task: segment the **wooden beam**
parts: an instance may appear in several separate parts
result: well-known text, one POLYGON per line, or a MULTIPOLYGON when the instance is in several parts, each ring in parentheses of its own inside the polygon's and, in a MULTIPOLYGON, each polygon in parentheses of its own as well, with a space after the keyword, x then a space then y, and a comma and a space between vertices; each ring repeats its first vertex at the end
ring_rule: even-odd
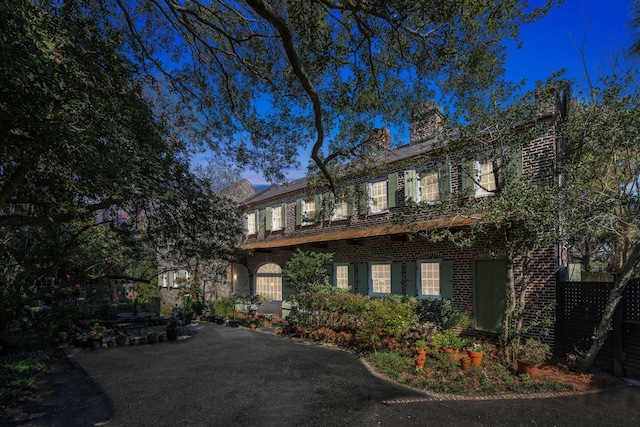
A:
POLYGON ((247 243, 241 246, 242 249, 258 249, 277 248, 322 242, 356 239, 381 236, 403 234, 413 232, 424 231, 433 228, 462 227, 469 226, 475 223, 479 218, 469 218, 457 217, 451 218, 419 222, 414 224, 387 226, 334 232, 320 233, 311 235, 292 237, 247 243))

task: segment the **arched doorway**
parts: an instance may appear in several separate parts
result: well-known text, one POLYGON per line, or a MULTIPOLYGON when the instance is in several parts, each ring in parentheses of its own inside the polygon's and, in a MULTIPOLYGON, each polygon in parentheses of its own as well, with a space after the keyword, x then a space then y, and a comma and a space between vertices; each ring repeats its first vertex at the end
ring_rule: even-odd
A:
POLYGON ((274 301, 282 301, 282 270, 280 266, 274 263, 267 263, 259 267, 255 274, 256 282, 255 293, 266 297, 274 301))

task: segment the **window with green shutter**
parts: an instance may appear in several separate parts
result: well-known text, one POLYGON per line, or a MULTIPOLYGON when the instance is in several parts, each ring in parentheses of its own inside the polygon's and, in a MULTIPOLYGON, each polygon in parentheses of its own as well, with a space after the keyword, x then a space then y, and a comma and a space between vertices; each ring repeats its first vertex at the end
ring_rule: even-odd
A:
POLYGON ((416 287, 418 298, 453 298, 453 261, 445 260, 420 260, 415 265, 416 287))
POLYGON ((387 208, 393 208, 397 206, 398 198, 398 172, 393 172, 388 175, 387 182, 387 208))
POLYGON ((271 231, 272 229, 272 208, 270 207, 266 207, 265 210, 265 230, 267 231, 271 231))
POLYGON ((404 170, 404 182, 405 204, 410 205, 408 204, 417 203, 419 200, 417 196, 418 183, 417 179, 417 175, 415 170, 411 169, 412 170, 404 170))

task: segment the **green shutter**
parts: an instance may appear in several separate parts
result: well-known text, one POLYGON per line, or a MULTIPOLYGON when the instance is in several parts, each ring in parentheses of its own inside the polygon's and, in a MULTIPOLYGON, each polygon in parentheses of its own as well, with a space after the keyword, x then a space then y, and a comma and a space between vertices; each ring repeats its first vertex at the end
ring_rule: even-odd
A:
POLYGON ((416 277, 416 262, 407 262, 405 266, 406 270, 405 274, 406 278, 406 295, 411 296, 417 296, 416 277))
POLYGON ((300 226, 302 223, 302 214, 303 216, 302 207, 302 200, 297 198, 296 203, 295 222, 295 226, 300 226))
POLYGON ((251 214, 247 213, 243 216, 243 228, 248 234, 248 215, 250 215, 251 214))
POLYGON ((348 264, 348 274, 349 292, 353 293, 355 289, 355 278, 354 265, 352 264, 348 264))
POLYGON ((510 168, 509 172, 514 179, 515 180, 519 180, 522 178, 523 158, 522 160, 523 152, 522 147, 513 147, 510 157, 510 168))
POLYGON ((326 273, 328 278, 328 282, 330 286, 335 286, 334 280, 335 276, 334 272, 335 266, 334 264, 328 264, 324 267, 326 268, 326 273))
POLYGON ((391 266, 391 294, 396 295, 403 295, 402 288, 402 264, 397 262, 393 262, 391 266))
POLYGON ((451 299, 453 298, 453 261, 447 260, 443 260, 440 264, 440 293, 442 298, 451 299))
POLYGON ((450 166, 449 162, 445 162, 440 164, 438 169, 439 183, 439 194, 441 198, 445 197, 451 193, 451 185, 450 166))
POLYGON ((369 184, 367 183, 360 184, 359 204, 358 208, 359 210, 359 214, 363 215, 367 215, 369 212, 369 184))
POLYGON ((398 198, 397 196, 398 190, 398 172, 394 172, 388 175, 387 184, 387 202, 388 208, 392 208, 397 206, 397 202, 398 198))
POLYGON ((417 175, 415 170, 404 170, 404 184, 405 200, 405 204, 417 203, 417 175))
POLYGON ((471 194, 474 193, 475 185, 475 174, 474 163, 476 163, 472 160, 470 161, 466 161, 461 167, 461 189, 463 193, 471 194))
POLYGON ((349 186, 347 190, 346 198, 347 204, 347 215, 349 216, 353 216, 354 212, 354 208, 355 192, 354 186, 349 186))
POLYGON ((281 206, 281 229, 285 229, 286 227, 286 203, 283 203, 281 206))
POLYGON ((233 292, 237 294, 244 294, 248 295, 250 292, 250 276, 247 267, 241 264, 235 263, 232 265, 233 271, 233 292))
POLYGON ((358 264, 357 279, 357 285, 358 293, 364 295, 368 295, 369 291, 368 274, 368 264, 364 263, 365 264, 358 264))
POLYGON ((167 275, 168 277, 167 283, 168 281, 168 287, 173 287, 174 283, 174 273, 173 271, 169 271, 167 275))
POLYGON ((266 207, 265 212, 266 219, 265 220, 265 230, 267 231, 271 231, 272 229, 272 208, 270 207, 266 207))

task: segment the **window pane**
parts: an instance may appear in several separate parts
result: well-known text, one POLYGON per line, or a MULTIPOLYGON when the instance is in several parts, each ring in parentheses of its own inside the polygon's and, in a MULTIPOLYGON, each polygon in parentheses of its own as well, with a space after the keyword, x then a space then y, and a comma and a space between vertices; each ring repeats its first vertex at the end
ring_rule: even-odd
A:
POLYGON ((436 170, 432 172, 422 173, 420 177, 421 201, 431 201, 439 199, 439 191, 438 174, 436 170))
POLYGON ((371 187, 372 189, 372 211, 381 211, 387 209, 387 184, 386 180, 372 183, 371 187))
POLYGON ((316 210, 315 201, 305 201, 304 204, 304 216, 303 220, 307 223, 315 221, 316 210))
POLYGON ((347 203, 345 198, 343 196, 335 205, 335 217, 347 217, 348 215, 347 203))
POLYGON ((421 285, 421 295, 429 295, 436 296, 440 295, 440 274, 439 263, 435 262, 428 263, 420 263, 421 285))
POLYGON ((282 211, 281 206, 279 206, 272 209, 272 230, 277 230, 282 228, 281 225, 281 219, 282 211))
POLYGON ((259 267, 256 273, 256 294, 264 296, 273 300, 282 300, 282 271, 279 265, 272 263, 268 263, 259 267))
POLYGON ((346 265, 339 265, 337 266, 336 267, 336 286, 339 288, 345 289, 349 289, 348 276, 348 266, 346 265))
POLYGON ((256 217, 255 213, 252 213, 247 215, 247 233, 250 234, 255 234, 256 232, 256 223, 255 219, 256 217))
POLYGON ((386 294, 391 293, 391 268, 390 264, 373 264, 371 267, 372 289, 373 293, 386 294))
POLYGON ((480 180, 479 180, 481 188, 480 191, 484 191, 491 192, 496 190, 495 177, 493 171, 493 165, 491 161, 482 162, 480 166, 480 180))

